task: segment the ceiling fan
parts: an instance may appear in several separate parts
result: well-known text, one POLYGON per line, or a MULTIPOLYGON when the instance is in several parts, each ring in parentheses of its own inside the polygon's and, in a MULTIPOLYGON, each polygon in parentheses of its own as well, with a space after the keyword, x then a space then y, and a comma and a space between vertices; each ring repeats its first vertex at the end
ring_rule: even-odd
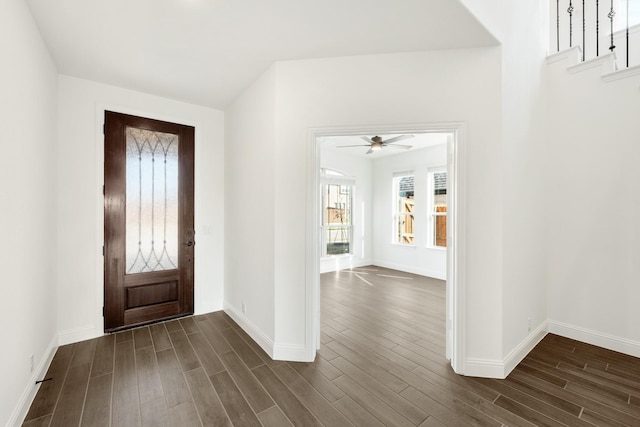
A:
POLYGON ((413 138, 415 135, 406 134, 384 140, 379 136, 375 136, 371 138, 364 136, 360 137, 369 144, 367 145, 355 145, 337 146, 336 148, 358 147, 362 146, 369 147, 369 150, 364 154, 369 154, 380 150, 385 147, 393 147, 403 149, 409 149, 413 147, 409 145, 403 145, 395 144, 395 142, 401 141, 406 139, 413 138))

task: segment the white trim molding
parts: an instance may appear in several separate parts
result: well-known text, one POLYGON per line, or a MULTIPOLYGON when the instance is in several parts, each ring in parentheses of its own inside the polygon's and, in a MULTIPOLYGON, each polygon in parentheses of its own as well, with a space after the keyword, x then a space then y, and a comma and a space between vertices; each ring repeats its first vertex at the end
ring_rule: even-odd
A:
POLYGON ((275 343, 274 348, 274 352, 273 359, 276 360, 296 361, 301 362, 309 362, 308 355, 305 346, 296 344, 275 343))
POLYGON ((325 273, 339 271, 339 270, 356 268, 369 266, 374 264, 374 261, 370 259, 365 259, 359 258, 356 256, 350 255, 348 256, 344 256, 326 257, 321 259, 320 266, 320 274, 325 273))
POLYGON ((273 360, 274 358, 274 341, 266 335, 252 322, 241 313, 241 311, 224 301, 224 312, 230 316, 273 360))
POLYGON ((474 377, 505 379, 504 370, 504 361, 499 359, 485 359, 467 358, 464 363, 464 375, 474 377))
POLYGON ((12 413, 7 422, 6 426, 18 426, 22 424, 26 416, 39 388, 40 387, 35 385, 36 381, 44 378, 53 358, 58 347, 59 335, 54 335, 46 349, 37 366, 33 371, 28 383, 12 413))
POLYGON ((261 331, 258 327, 245 316, 235 307, 225 302, 224 305, 224 311, 266 352, 271 359, 278 360, 305 362, 313 361, 313 358, 310 361, 308 351, 304 345, 295 344, 279 343, 275 342, 261 331))
POLYGON ((630 78, 640 75, 640 65, 634 66, 618 70, 602 75, 602 80, 606 82, 611 82, 623 79, 630 78))
POLYGON ((545 320, 534 330, 519 344, 506 355, 504 359, 480 359, 468 358, 465 362, 465 368, 464 375, 478 377, 505 379, 527 355, 548 333, 548 324, 545 320))
POLYGON ((506 378, 537 344, 549 333, 561 336, 610 350, 636 357, 640 357, 640 342, 556 321, 546 320, 533 331, 502 360, 494 359, 481 359, 469 358, 464 361, 464 375, 489 378, 506 378))
POLYGON ((594 68, 601 67, 601 73, 604 74, 610 73, 616 71, 616 59, 615 52, 610 52, 610 53, 588 60, 582 62, 578 64, 568 67, 567 69, 569 73, 573 74, 585 71, 594 68))
POLYGON ((77 328, 59 332, 58 339, 58 344, 60 346, 96 338, 104 335, 104 332, 99 328, 93 325, 85 326, 86 327, 77 328))
POLYGON ((556 321, 548 320, 548 328, 549 332, 558 335, 607 349, 636 357, 640 357, 640 342, 588 329, 556 321))
POLYGON ((465 328, 466 308, 466 235, 467 224, 466 220, 467 174, 467 130, 465 122, 458 122, 454 127, 455 135, 448 138, 447 147, 447 183, 448 187, 447 196, 448 211, 447 228, 447 263, 446 296, 446 356, 450 361, 455 373, 464 374, 464 361, 466 357, 466 332, 465 328))
POLYGON ((446 280, 446 273, 439 271, 432 270, 423 268, 416 268, 412 266, 397 263, 387 262, 380 260, 374 260, 373 265, 377 266, 406 272, 419 275, 442 280, 446 280))
POLYGON ((509 375, 522 360, 526 357, 529 352, 533 350, 538 343, 548 334, 548 325, 547 321, 544 321, 534 330, 517 346, 504 358, 504 378, 509 375))
MULTIPOLYGON (((309 128, 308 139, 306 218, 306 235, 307 239, 305 263, 306 271, 305 334, 305 349, 299 349, 306 357, 302 360, 314 360, 316 351, 320 344, 320 290, 319 275, 320 257, 319 214, 320 144, 319 137, 335 136, 391 133, 395 134, 414 133, 450 133, 454 136, 448 141, 448 156, 449 186, 454 197, 449 198, 449 210, 448 233, 447 268, 447 355, 455 372, 464 375, 465 347, 465 301, 466 295, 464 271, 466 267, 464 249, 466 224, 464 212, 464 205, 466 194, 466 122, 441 122, 437 123, 372 125, 359 125, 336 127, 309 128)), ((297 346, 281 346, 278 351, 279 355, 296 358, 297 346)))
POLYGON ((547 56, 546 60, 547 64, 551 64, 562 61, 567 60, 571 61, 571 65, 575 65, 581 63, 581 50, 579 46, 576 46, 547 56))

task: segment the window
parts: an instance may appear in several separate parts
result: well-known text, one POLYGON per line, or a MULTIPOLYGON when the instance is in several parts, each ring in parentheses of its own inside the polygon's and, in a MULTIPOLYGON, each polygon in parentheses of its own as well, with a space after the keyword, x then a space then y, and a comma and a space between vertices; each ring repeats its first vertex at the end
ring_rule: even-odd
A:
POLYGON ((401 174, 395 174, 393 180, 394 213, 393 218, 393 243, 399 244, 410 245, 414 245, 414 175, 411 173, 403 173, 401 174))
POLYGON ((429 228, 428 245, 431 247, 439 247, 446 248, 447 210, 447 173, 444 167, 430 171, 428 175, 430 196, 429 199, 429 228))
POLYGON ((352 253, 352 204, 354 181, 343 174, 333 170, 323 169, 322 172, 322 204, 323 208, 322 221, 323 256, 344 255, 352 253))

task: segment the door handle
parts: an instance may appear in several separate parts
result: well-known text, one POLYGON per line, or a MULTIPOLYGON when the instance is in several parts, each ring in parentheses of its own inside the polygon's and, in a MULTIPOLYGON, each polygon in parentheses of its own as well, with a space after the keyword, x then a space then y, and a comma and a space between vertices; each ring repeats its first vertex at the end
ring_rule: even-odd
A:
POLYGON ((188 240, 184 243, 186 246, 190 247, 194 245, 195 245, 194 239, 193 238, 195 234, 195 230, 191 229, 187 229, 189 230, 186 230, 186 236, 188 240))

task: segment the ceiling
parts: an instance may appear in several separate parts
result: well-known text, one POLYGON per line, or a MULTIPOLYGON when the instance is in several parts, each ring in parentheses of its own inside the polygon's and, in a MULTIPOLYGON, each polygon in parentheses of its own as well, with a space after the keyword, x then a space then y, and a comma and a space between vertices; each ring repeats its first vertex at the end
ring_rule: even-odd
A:
MULTIPOLYGON (((321 145, 321 149, 334 152, 345 155, 361 157, 372 160, 379 158, 401 153, 414 152, 423 149, 433 147, 437 145, 446 144, 448 137, 451 133, 413 133, 413 138, 406 139, 398 142, 396 144, 412 146, 411 149, 392 148, 392 144, 378 151, 366 154, 368 150, 367 143, 363 140, 361 136, 341 136, 323 137, 319 138, 321 145), (361 147, 352 147, 338 148, 336 147, 351 145, 358 145, 360 144, 364 145, 361 147)), ((402 134, 377 134, 385 140, 401 135, 402 134)), ((370 138, 375 135, 365 135, 370 138)))
POLYGON ((397 2, 386 0, 71 0, 26 0, 60 73, 215 108, 223 109, 275 61, 312 58, 487 46, 496 44, 495 40, 458 0, 404 0, 397 2))

